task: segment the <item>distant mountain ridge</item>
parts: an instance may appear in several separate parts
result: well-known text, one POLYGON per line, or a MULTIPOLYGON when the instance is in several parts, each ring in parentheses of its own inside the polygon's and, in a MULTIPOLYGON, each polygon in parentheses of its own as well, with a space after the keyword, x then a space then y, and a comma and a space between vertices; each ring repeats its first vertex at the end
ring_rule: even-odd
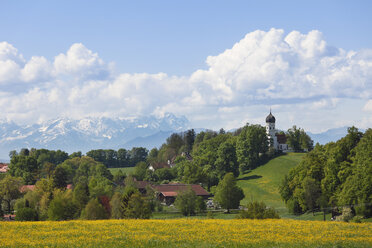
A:
POLYGON ((172 132, 179 132, 187 130, 189 126, 189 122, 184 116, 178 117, 168 112, 162 117, 149 116, 132 118, 101 118, 89 117, 78 120, 66 118, 60 118, 33 125, 21 126, 11 122, 6 122, 0 123, 0 158, 4 160, 8 157, 9 151, 24 148, 44 148, 54 150, 60 149, 70 153, 76 151, 81 151, 84 153, 92 149, 107 149, 130 148, 134 146, 142 146, 149 149, 161 145, 172 132))
MULTIPOLYGON (((311 138, 314 142, 314 146, 317 143, 323 145, 330 142, 335 142, 343 137, 347 135, 348 132, 347 131, 348 127, 339 127, 341 128, 336 128, 330 129, 324 132, 320 133, 315 133, 307 132, 307 133, 311 138)), ((362 129, 359 129, 359 131, 363 132, 366 130, 362 129)))
MULTIPOLYGON (((148 149, 161 146, 172 133, 185 131, 190 128, 190 124, 187 118, 183 116, 179 117, 167 112, 163 117, 150 116, 127 118, 104 118, 88 117, 77 120, 66 118, 60 118, 47 121, 43 123, 24 126, 18 125, 12 122, 0 122, 0 162, 9 162, 9 151, 14 150, 18 151, 22 148, 44 148, 52 150, 61 150, 71 153, 77 151, 81 151, 84 153, 92 149, 115 149, 124 148, 129 149, 140 146, 148 149)), ((327 131, 320 133, 315 133, 307 132, 315 143, 325 144, 332 141, 336 141, 343 137, 347 134, 347 127, 328 129, 327 131)), ((196 133, 206 129, 195 129, 196 133)))

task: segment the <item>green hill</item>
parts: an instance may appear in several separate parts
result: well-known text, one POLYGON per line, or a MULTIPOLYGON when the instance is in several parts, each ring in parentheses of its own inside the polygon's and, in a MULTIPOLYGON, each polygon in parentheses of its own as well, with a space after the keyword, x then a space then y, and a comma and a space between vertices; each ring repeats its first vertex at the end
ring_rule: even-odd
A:
POLYGON ((241 202, 242 205, 245 205, 249 202, 253 200, 262 201, 268 206, 273 207, 277 209, 285 208, 285 203, 281 199, 279 192, 278 187, 285 174, 287 174, 291 168, 295 167, 301 160, 305 153, 288 153, 275 158, 271 160, 265 164, 249 172, 238 177, 238 185, 244 190, 245 198, 241 202))

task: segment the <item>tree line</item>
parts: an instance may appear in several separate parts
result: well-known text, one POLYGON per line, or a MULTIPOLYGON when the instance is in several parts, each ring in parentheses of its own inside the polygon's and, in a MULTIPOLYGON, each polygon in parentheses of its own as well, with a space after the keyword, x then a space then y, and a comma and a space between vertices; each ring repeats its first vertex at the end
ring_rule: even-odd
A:
MULTIPOLYGON (((45 149, 22 149, 19 153, 15 151, 10 152, 11 160, 8 175, 0 181, 0 200, 4 205, 1 209, 9 213, 15 208, 18 218, 46 220, 60 220, 80 218, 90 219, 105 218, 148 218, 155 209, 161 209, 161 205, 154 196, 154 192, 143 195, 137 190, 134 180, 146 180, 156 184, 161 183, 177 182, 189 184, 200 184, 215 196, 216 201, 223 207, 228 209, 238 207, 240 202, 245 197, 241 190, 235 186, 236 177, 247 171, 255 168, 276 155, 276 151, 269 144, 265 128, 259 125, 247 125, 233 132, 226 132, 222 129, 218 132, 206 130, 197 134, 192 129, 185 132, 172 134, 160 148, 155 148, 148 152, 145 148, 139 147, 129 150, 121 149, 117 151, 109 149, 90 150, 84 157, 80 151, 69 154, 60 150, 52 151, 45 149), (133 175, 127 175, 120 170, 112 176, 108 168, 113 167, 125 167, 129 165, 136 165, 133 175), (160 169, 153 171, 148 168, 153 163, 171 163, 173 167, 160 169), (35 185, 34 190, 20 192, 20 186, 25 185, 35 185), (234 189, 236 193, 231 194, 230 188, 234 189)), ((182 196, 176 203, 181 210, 182 196)), ((203 205, 197 204, 200 211, 203 205)))
POLYGON ((280 189, 281 196, 286 203, 289 210, 293 213, 299 214, 310 211, 333 208, 347 205, 351 207, 354 214, 366 217, 372 217, 372 129, 366 130, 364 134, 356 128, 352 127, 348 129, 348 134, 336 142, 331 142, 324 145, 317 144, 311 152, 307 153, 299 165, 292 169, 282 182, 280 189))

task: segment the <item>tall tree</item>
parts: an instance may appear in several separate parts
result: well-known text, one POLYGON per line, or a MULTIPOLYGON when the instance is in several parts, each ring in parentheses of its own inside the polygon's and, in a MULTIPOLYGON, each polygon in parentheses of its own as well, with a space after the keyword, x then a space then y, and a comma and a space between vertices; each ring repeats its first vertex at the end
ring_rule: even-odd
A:
POLYGON ((249 125, 247 124, 242 130, 237 139, 236 150, 238 162, 240 167, 240 171, 243 172, 248 169, 252 169, 258 166, 260 161, 260 154, 265 154, 268 149, 268 139, 266 133, 266 129, 259 125, 249 125))
POLYGON ((16 199, 20 197, 21 197, 20 187, 22 186, 22 179, 20 178, 16 178, 11 176, 7 176, 2 180, 0 182, 0 199, 2 199, 7 205, 7 212, 11 214, 11 202, 16 199))
POLYGON ((227 173, 223 179, 218 185, 216 191, 216 193, 214 199, 224 208, 229 212, 230 209, 238 208, 240 204, 240 201, 244 198, 244 194, 242 189, 236 185, 236 180, 233 174, 234 173, 227 173))
POLYGON ((218 173, 220 178, 221 178, 228 172, 232 172, 236 178, 239 174, 239 167, 237 159, 235 146, 231 139, 230 139, 220 145, 217 151, 217 156, 218 156, 215 163, 216 165, 217 173, 218 173))
POLYGON ((190 188, 189 188, 186 190, 178 193, 178 194, 175 201, 175 205, 178 210, 185 216, 188 216, 196 214, 195 213, 197 201, 197 197, 194 191, 190 188))

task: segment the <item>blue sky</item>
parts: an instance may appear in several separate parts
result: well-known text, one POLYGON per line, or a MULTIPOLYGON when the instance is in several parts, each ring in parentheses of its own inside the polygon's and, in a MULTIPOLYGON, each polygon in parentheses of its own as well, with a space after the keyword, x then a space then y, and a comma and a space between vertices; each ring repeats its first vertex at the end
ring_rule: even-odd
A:
MULTIPOLYGON (((0 1, 0 42, 6 42, 7 46, 3 45, 4 61, 8 61, 15 56, 18 69, 0 70, 0 94, 12 108, 2 113, 1 118, 18 122, 32 123, 61 115, 77 118, 82 115, 104 116, 160 114, 166 112, 174 112, 190 119, 194 126, 234 128, 247 122, 260 123, 270 105, 282 121, 279 126, 284 129, 296 124, 314 131, 346 125, 357 124, 364 128, 372 124, 371 79, 368 70, 371 61, 372 35, 372 1, 260 1, 55 1, 0 1), (235 50, 233 58, 222 54, 244 40, 247 35, 258 30, 266 32, 273 46, 285 41, 286 36, 298 30, 297 38, 316 29, 311 38, 317 41, 311 46, 318 47, 324 40, 328 46, 320 54, 312 54, 313 64, 309 65, 308 58, 295 62, 287 59, 289 53, 303 54, 293 43, 292 51, 271 52, 273 56, 282 56, 286 64, 294 68, 285 68, 286 75, 272 68, 246 81, 240 78, 255 74, 250 69, 253 65, 272 58, 256 56, 251 57, 247 50, 235 50), (28 98, 36 104, 48 105, 49 109, 38 108, 18 109, 16 105, 28 98), (283 86, 285 80, 299 81, 298 96, 292 95, 283 86), (299 92, 308 86, 306 80, 316 83, 323 85, 319 93, 315 87, 306 94, 299 92), (105 98, 95 92, 99 90, 115 100, 100 103, 88 101, 93 98, 105 98), (248 62, 239 70, 232 64, 240 53, 248 62), (333 67, 348 62, 332 75, 334 83, 326 85, 333 67), (31 66, 24 70, 33 56, 45 58, 34 63, 43 68, 31 66), (212 67, 222 72, 226 67, 232 69, 223 75, 207 73, 212 67), (317 60, 322 65, 337 57, 338 63, 320 68, 315 66, 317 60), (71 58, 85 54, 86 63, 81 65, 71 58), (110 90, 131 92, 131 98, 124 93, 113 96, 110 90), (311 72, 304 75, 291 69, 301 67, 311 72), (344 75, 349 83, 337 78, 347 70, 351 70, 350 74, 344 75), (218 62, 206 63, 208 56, 219 57, 218 62), (358 53, 353 61, 349 60, 351 51, 358 53), (68 104, 56 101, 60 97, 68 99, 68 104), (11 57, 9 46, 17 49, 11 57), (184 86, 186 92, 180 93, 176 89, 184 86), (330 54, 332 49, 346 53, 330 54), (119 104, 122 108, 105 111, 119 104), (192 102, 188 108, 183 108, 185 102, 192 102), (169 101, 156 100, 169 96, 169 101), (83 100, 77 99, 78 89, 83 100), (355 70, 355 64, 364 66, 355 70), (271 29, 283 31, 270 33, 271 29), (209 99, 208 92, 214 96, 209 99), (258 76, 266 77, 258 80, 258 76)), ((263 37, 249 36, 248 40, 262 41, 263 37)))

